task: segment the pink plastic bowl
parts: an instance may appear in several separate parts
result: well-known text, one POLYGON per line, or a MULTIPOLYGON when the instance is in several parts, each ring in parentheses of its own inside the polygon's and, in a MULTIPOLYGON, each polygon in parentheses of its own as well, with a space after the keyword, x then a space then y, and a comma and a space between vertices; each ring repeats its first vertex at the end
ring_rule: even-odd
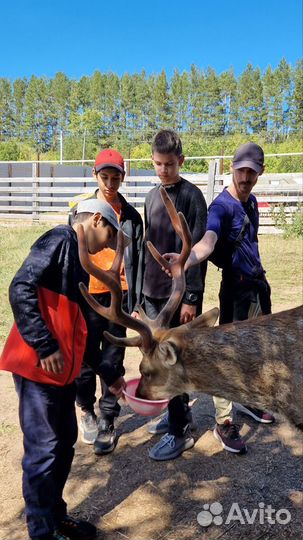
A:
POLYGON ((156 416, 160 414, 167 406, 169 401, 168 399, 160 400, 152 401, 154 400, 147 400, 135 397, 136 390, 141 379, 137 378, 127 381, 126 388, 123 393, 128 404, 134 412, 140 415, 145 416, 156 416))

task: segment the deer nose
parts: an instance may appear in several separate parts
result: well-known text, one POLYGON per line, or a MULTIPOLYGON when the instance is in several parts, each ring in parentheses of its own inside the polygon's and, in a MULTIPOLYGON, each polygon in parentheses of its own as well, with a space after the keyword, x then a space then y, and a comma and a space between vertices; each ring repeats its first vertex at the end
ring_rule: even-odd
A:
POLYGON ((138 385, 135 393, 135 397, 143 399, 146 396, 142 395, 142 376, 141 378, 138 385))

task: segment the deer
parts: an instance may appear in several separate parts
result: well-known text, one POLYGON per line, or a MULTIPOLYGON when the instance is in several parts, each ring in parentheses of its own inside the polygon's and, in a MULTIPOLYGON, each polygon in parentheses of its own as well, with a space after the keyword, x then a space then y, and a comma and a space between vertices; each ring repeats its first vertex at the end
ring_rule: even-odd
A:
POLYGON ((111 305, 107 308, 99 305, 83 284, 79 284, 82 294, 91 307, 104 317, 137 332, 134 337, 118 338, 105 331, 104 336, 113 344, 125 347, 140 347, 142 358, 139 368, 141 376, 136 395, 141 398, 153 400, 171 398, 184 392, 199 391, 206 394, 220 396, 232 401, 278 413, 303 432, 303 361, 302 357, 303 305, 298 307, 244 321, 215 326, 220 310, 215 307, 186 324, 175 328, 169 328, 169 323, 182 298, 185 288, 185 277, 184 266, 191 249, 191 236, 183 213, 178 213, 164 188, 160 188, 162 198, 176 232, 182 240, 182 249, 176 261, 170 265, 149 241, 148 248, 162 267, 169 269, 172 279, 172 290, 170 298, 156 319, 152 320, 147 317, 143 309, 139 307, 140 320, 123 311, 120 278, 120 268, 123 257, 123 235, 119 230, 115 258, 110 270, 104 271, 93 264, 89 257, 82 228, 78 228, 79 255, 81 263, 85 270, 106 284, 111 293, 111 305))

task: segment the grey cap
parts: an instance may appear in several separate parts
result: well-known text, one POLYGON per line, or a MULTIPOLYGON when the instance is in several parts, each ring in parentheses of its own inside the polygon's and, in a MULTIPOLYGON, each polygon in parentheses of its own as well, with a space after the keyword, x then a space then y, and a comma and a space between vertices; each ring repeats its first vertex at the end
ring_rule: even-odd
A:
POLYGON ((247 167, 253 169, 255 172, 260 173, 264 165, 264 153, 262 148, 257 144, 252 142, 248 142, 240 146, 237 150, 234 156, 233 161, 233 168, 236 169, 247 167))
MULTIPOLYGON (((92 213, 90 214, 100 213, 102 217, 106 219, 117 231, 121 229, 120 228, 115 211, 110 204, 106 202, 99 199, 91 198, 79 202, 77 206, 77 214, 84 213, 92 213)), ((124 240, 124 248, 131 242, 131 238, 123 232, 124 240)), ((116 247, 116 237, 113 243, 110 247, 114 250, 116 247)))

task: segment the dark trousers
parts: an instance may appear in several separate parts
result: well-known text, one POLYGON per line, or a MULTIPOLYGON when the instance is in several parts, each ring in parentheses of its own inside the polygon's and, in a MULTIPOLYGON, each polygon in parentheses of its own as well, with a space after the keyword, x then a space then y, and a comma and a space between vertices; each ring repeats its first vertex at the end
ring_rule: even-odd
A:
MULTIPOLYGON (((103 337, 103 333, 105 330, 118 337, 126 337, 126 328, 109 321, 100 315, 94 310, 89 307, 86 316, 86 320, 88 332, 85 354, 80 376, 76 380, 76 386, 77 390, 76 401, 83 411, 94 412, 95 395, 96 391, 96 373, 100 373, 100 371, 108 376, 112 382, 118 378, 124 375, 125 371, 123 364, 125 353, 125 348, 115 346, 103 337)), ((121 408, 115 395, 110 392, 108 386, 100 375, 102 395, 99 401, 100 412, 102 417, 111 420, 118 416, 121 408)), ((98 302, 105 307, 110 306, 110 293, 93 294, 93 296, 98 302)), ((123 297, 123 307, 127 312, 127 292, 123 297)))
MULTIPOLYGON (((168 404, 169 420, 169 428, 168 432, 173 435, 180 437, 184 434, 184 428, 191 422, 191 413, 189 405, 189 396, 185 392, 184 394, 176 396, 170 400, 168 404)), ((169 299, 157 299, 144 296, 145 311, 147 316, 151 319, 155 319, 169 299)), ((180 316, 181 304, 174 315, 170 324, 171 328, 180 326, 180 316)), ((197 316, 202 312, 202 293, 200 294, 197 306, 197 316)))
POLYGON ((219 324, 224 324, 236 321, 243 321, 248 319, 251 306, 255 303, 259 303, 262 314, 271 314, 271 290, 269 284, 265 278, 259 279, 247 278, 243 276, 223 276, 223 278, 220 287, 219 297, 220 307, 220 315, 219 324))
POLYGON ((31 538, 52 533, 57 524, 66 514, 66 504, 62 497, 63 491, 71 466, 74 454, 74 445, 77 439, 77 424, 75 412, 75 385, 59 386, 37 383, 17 375, 13 375, 15 385, 19 398, 19 413, 20 425, 23 433, 24 453, 22 462, 23 474, 23 493, 28 531, 31 538))

